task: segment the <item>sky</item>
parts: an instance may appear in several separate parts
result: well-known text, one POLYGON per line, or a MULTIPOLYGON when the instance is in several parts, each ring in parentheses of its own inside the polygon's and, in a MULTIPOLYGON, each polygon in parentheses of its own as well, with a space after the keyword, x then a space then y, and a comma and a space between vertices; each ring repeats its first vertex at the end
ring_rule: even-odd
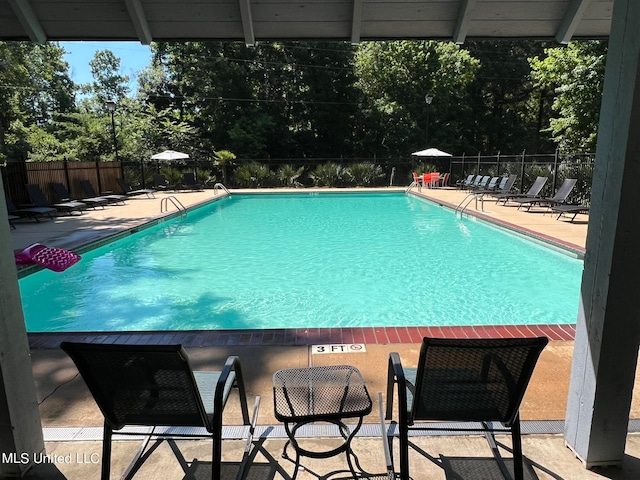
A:
POLYGON ((96 51, 103 50, 111 50, 116 57, 120 58, 121 62, 120 74, 130 76, 130 81, 129 86, 134 93, 137 87, 137 72, 150 64, 151 56, 151 51, 149 45, 143 45, 138 42, 59 42, 60 46, 64 48, 67 53, 64 56, 64 60, 70 64, 70 74, 73 81, 77 84, 89 83, 93 80, 89 63, 93 58, 96 51))

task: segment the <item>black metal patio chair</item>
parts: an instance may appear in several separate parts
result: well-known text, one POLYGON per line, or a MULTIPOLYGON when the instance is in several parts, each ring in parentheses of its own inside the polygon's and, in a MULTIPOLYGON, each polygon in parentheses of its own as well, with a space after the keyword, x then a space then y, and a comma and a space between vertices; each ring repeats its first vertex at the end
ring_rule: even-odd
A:
POLYGON ((495 432, 510 433, 512 438, 515 480, 523 480, 523 468, 519 413, 519 407, 539 356, 548 341, 546 337, 531 338, 485 339, 446 339, 424 338, 417 368, 403 368, 398 353, 390 353, 388 369, 386 420, 391 419, 394 409, 394 386, 398 391, 398 418, 400 469, 400 479, 409 480, 409 430, 437 430, 473 432, 481 432, 485 434, 503 474, 507 479, 511 477, 500 456, 493 436, 495 432))
MULTIPOLYGON (((128 471, 136 471, 156 447, 151 448, 143 455, 149 440, 154 437, 158 443, 167 438, 171 441, 177 437, 207 437, 212 439, 212 479, 220 480, 223 411, 233 387, 238 390, 243 423, 246 427, 247 445, 242 463, 243 467, 248 457, 259 406, 259 397, 257 397, 252 421, 249 417, 241 368, 238 357, 232 356, 228 358, 222 371, 192 371, 186 352, 181 345, 129 345, 62 342, 61 348, 72 358, 104 417, 104 429, 101 480, 108 480, 110 476, 112 437, 114 430, 120 435, 144 435, 146 439, 130 466, 128 471), (153 428, 146 432, 122 430, 126 426, 147 426, 153 428), (176 427, 203 427, 181 429, 176 427)), ((244 468, 239 468, 238 478, 242 477, 244 468)))

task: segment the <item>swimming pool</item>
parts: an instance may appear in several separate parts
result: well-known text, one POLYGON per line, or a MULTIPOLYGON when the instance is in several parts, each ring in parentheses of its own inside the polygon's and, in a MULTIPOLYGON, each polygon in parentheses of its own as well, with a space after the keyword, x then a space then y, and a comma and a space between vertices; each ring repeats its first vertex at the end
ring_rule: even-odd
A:
POLYGON ((304 194, 235 195, 190 212, 187 218, 170 220, 83 254, 83 260, 62 274, 43 270, 19 280, 28 331, 126 331, 283 328, 424 325, 484 325, 563 324, 576 322, 582 261, 476 220, 456 218, 453 212, 416 197, 398 193, 304 194))

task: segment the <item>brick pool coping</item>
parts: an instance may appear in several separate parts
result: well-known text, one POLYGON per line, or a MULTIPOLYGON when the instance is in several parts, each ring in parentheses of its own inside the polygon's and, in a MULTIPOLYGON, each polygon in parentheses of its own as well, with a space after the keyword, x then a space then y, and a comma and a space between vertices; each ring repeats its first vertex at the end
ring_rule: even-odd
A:
POLYGON ((470 338, 507 338, 545 336, 552 341, 573 341, 575 334, 575 324, 562 324, 560 325, 518 325, 430 327, 369 327, 316 329, 222 330, 174 331, 140 332, 66 332, 28 333, 29 347, 35 349, 44 349, 59 348, 61 341, 73 341, 109 344, 117 343, 134 344, 181 344, 188 347, 229 346, 299 346, 319 344, 347 344, 354 343, 377 344, 401 344, 420 343, 423 337, 470 338))

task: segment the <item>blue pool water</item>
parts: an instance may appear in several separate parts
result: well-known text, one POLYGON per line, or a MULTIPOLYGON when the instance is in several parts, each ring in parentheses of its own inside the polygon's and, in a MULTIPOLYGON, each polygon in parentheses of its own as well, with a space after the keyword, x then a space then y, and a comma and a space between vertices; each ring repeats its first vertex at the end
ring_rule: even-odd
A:
POLYGON ((82 261, 63 273, 42 271, 19 280, 28 331, 92 331, 230 329, 426 325, 537 324, 572 323, 576 321, 582 261, 472 219, 460 219, 448 210, 407 194, 355 194, 235 195, 189 213, 187 218, 165 222, 84 254, 82 261))

